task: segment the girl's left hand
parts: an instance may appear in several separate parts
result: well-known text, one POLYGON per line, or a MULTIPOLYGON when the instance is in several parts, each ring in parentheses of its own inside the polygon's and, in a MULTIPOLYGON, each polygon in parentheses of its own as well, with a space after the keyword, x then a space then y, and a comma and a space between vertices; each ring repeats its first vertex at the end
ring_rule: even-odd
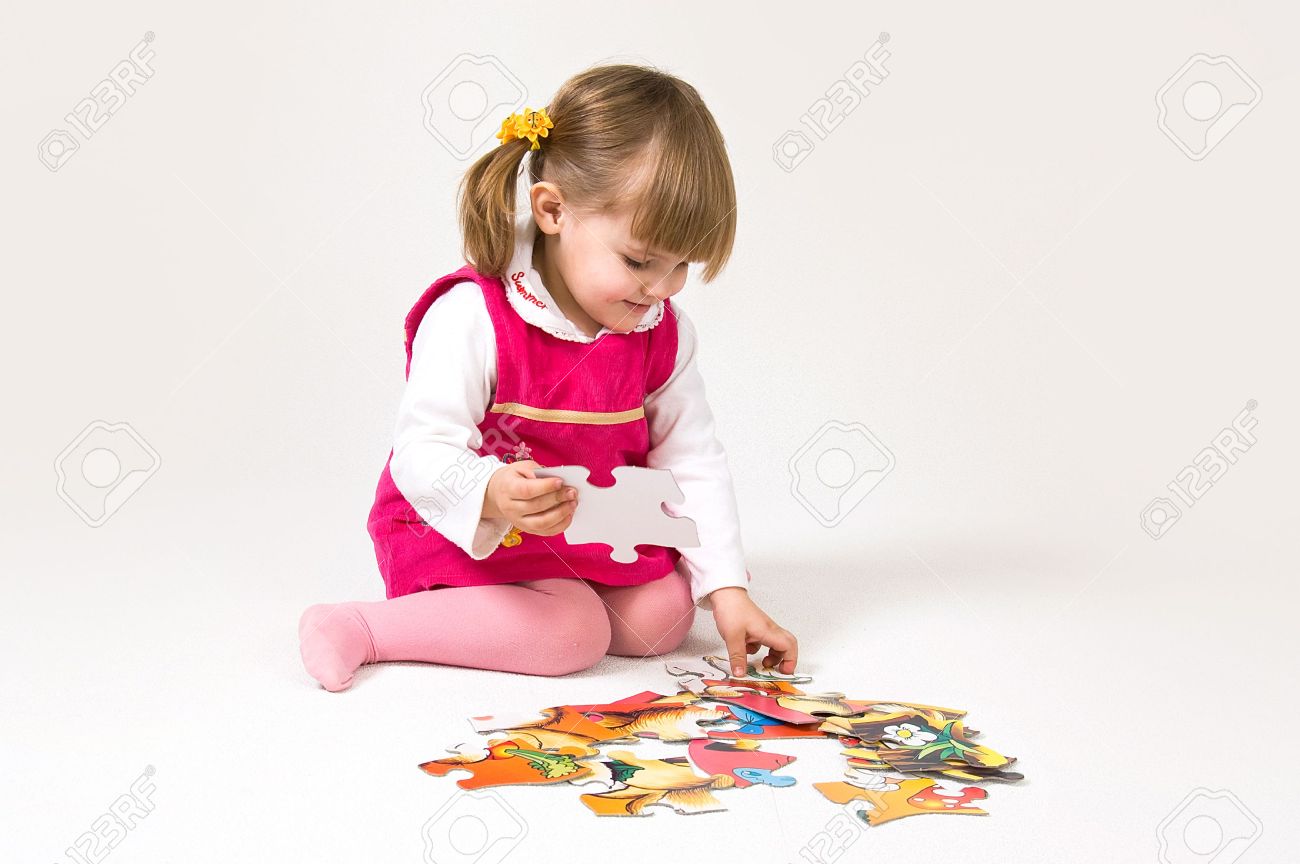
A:
POLYGON ((716 590, 708 595, 713 606, 715 624, 724 641, 733 675, 742 676, 746 674, 749 654, 757 653, 764 644, 769 650, 762 662, 762 669, 772 669, 783 674, 794 674, 798 656, 798 645, 796 637, 773 621, 750 597, 747 588, 728 587, 716 590))

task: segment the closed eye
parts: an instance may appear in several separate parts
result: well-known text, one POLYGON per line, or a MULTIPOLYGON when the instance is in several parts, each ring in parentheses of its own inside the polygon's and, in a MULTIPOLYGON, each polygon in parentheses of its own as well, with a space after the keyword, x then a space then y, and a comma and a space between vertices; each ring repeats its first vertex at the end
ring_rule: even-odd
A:
MULTIPOLYGON (((627 256, 622 256, 626 265, 632 269, 639 270, 649 266, 649 262, 638 261, 627 256)), ((688 267, 688 262, 683 261, 678 263, 674 269, 681 269, 688 267)))

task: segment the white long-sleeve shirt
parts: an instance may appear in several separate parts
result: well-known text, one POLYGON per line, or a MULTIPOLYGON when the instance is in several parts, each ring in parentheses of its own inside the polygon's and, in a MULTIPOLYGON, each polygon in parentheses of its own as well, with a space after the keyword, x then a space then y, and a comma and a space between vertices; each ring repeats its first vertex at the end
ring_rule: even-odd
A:
MULTIPOLYGON (((488 480, 504 464, 499 457, 474 454, 483 441, 478 427, 494 398, 497 380, 495 331, 478 284, 467 280, 451 287, 430 306, 416 332, 407 383, 399 407, 390 469, 395 485, 413 503, 437 486, 441 477, 467 474, 477 480, 437 521, 436 530, 477 560, 489 556, 512 526, 509 520, 481 517, 488 480)), ((696 330, 680 305, 674 300, 679 336, 675 368, 663 386, 646 396, 644 408, 649 430, 648 467, 670 469, 685 498, 681 505, 664 504, 669 515, 690 517, 696 524, 701 546, 679 549, 690 580, 694 602, 702 609, 712 609, 707 594, 725 586, 748 587, 736 500, 724 451, 715 434, 715 425, 698 367, 696 330)), ((594 336, 587 336, 561 313, 531 263, 536 227, 530 209, 516 223, 516 246, 509 272, 526 274, 506 291, 510 307, 526 321, 561 339, 589 343, 610 331, 604 327, 594 336)), ((658 324, 666 308, 661 301, 645 314, 634 330, 644 330, 658 324)))

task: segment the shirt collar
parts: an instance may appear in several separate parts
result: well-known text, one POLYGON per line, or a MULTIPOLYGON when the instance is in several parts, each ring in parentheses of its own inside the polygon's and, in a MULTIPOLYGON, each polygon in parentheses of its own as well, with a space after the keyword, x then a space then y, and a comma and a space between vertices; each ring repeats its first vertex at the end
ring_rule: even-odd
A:
MULTIPOLYGON (((539 273, 532 265, 533 248, 537 227, 530 208, 525 207, 523 213, 516 218, 515 251, 504 280, 508 301, 521 318, 555 336, 568 341, 593 342, 611 331, 603 325, 595 336, 588 336, 569 320, 558 307, 543 284, 539 273)), ((650 329, 657 325, 663 316, 664 303, 660 300, 648 310, 631 332, 638 332, 650 329)))

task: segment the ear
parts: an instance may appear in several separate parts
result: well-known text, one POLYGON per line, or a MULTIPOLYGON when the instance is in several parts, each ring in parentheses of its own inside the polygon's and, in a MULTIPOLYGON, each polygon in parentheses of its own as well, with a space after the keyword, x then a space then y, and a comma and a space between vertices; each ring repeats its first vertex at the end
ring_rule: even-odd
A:
POLYGON ((544 234, 558 234, 566 205, 562 194, 556 185, 548 181, 534 183, 530 190, 530 199, 534 221, 544 234))

